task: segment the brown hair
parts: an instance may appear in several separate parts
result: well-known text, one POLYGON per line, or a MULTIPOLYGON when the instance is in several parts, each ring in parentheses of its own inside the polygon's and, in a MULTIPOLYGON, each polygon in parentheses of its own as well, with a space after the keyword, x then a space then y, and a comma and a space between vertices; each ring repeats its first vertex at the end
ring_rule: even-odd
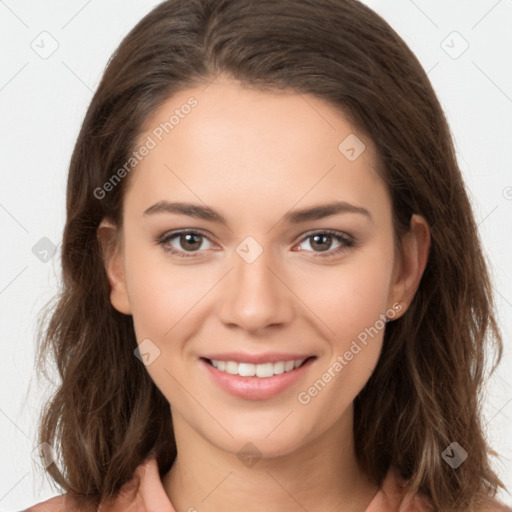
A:
POLYGON ((147 119, 173 94, 224 75, 261 90, 288 90, 316 95, 350 118, 354 125, 376 144, 380 172, 392 196, 395 237, 399 239, 408 229, 412 213, 423 214, 431 229, 431 253, 418 290, 406 314, 386 327, 382 353, 375 371, 355 401, 355 441, 358 460, 365 473, 379 484, 392 464, 409 483, 409 490, 425 494, 436 510, 471 510, 483 496, 495 496, 498 487, 504 487, 489 465, 490 450, 484 438, 480 406, 488 344, 496 349, 495 367, 501 358, 502 341, 496 319, 489 276, 470 204, 456 159, 449 127, 430 82, 416 57, 392 28, 372 10, 355 0, 171 0, 161 3, 135 26, 112 56, 86 114, 71 158, 67 188, 67 215, 62 244, 62 288, 46 326, 40 326, 42 340, 38 352, 38 366, 44 373, 50 354, 55 359, 62 382, 42 412, 38 442, 49 442, 59 455, 61 470, 54 463, 46 470, 63 489, 86 504, 96 506, 102 499, 114 496, 147 456, 156 455, 161 475, 169 470, 176 456, 169 405, 133 352, 137 345, 131 318, 113 309, 97 229, 103 217, 122 225, 123 192, 129 184, 129 175, 100 200, 94 193, 129 159, 147 119), (469 453, 469 459, 455 470, 442 459, 441 452, 455 440, 469 453))

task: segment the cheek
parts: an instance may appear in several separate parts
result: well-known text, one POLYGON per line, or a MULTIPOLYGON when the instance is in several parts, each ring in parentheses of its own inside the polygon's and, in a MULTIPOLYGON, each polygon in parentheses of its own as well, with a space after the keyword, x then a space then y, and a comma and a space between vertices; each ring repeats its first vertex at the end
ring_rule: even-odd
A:
POLYGON ((179 320, 185 318, 193 306, 205 292, 207 283, 203 283, 197 272, 192 272, 192 266, 177 266, 168 260, 161 249, 150 246, 144 247, 142 243, 133 243, 127 236, 125 258, 126 283, 131 306, 136 335, 138 340, 146 338, 154 339, 159 345, 165 337, 173 335, 176 329, 187 323, 179 320))
POLYGON ((381 316, 384 302, 375 297, 374 293, 365 293, 360 289, 358 295, 344 294, 338 300, 339 309, 332 308, 325 316, 325 320, 334 331, 329 338, 329 348, 325 363, 321 365, 297 395, 297 400, 303 412, 312 417, 321 418, 321 422, 326 428, 338 420, 343 411, 347 409, 372 375, 380 355, 386 323, 381 316))
POLYGON ((309 274, 308 278, 296 281, 294 289, 308 307, 320 320, 326 334, 334 349, 345 352, 345 345, 367 328, 372 327, 387 310, 392 274, 392 249, 376 246, 355 255, 338 266, 325 267, 309 274))
POLYGON ((313 280, 309 278, 308 283, 314 282, 315 286, 303 287, 301 293, 308 306, 319 319, 329 344, 326 362, 311 379, 310 388, 305 390, 304 400, 298 402, 304 404, 312 403, 312 410, 318 407, 327 418, 333 417, 351 403, 370 377, 379 358, 385 329, 385 315, 388 305, 393 259, 392 249, 385 246, 375 248, 360 253, 358 258, 337 267, 331 267, 328 272, 316 273, 313 280))

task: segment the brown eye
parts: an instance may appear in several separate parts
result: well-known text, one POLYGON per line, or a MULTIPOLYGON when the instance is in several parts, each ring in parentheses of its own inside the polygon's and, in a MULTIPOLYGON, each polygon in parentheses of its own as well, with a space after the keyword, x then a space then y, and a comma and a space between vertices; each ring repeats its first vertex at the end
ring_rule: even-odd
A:
POLYGON ((179 243, 182 248, 193 250, 199 249, 202 244, 202 235, 194 233, 188 233, 184 234, 177 235, 179 236, 179 243))
POLYGON ((341 232, 327 230, 325 231, 320 231, 310 234, 303 239, 299 247, 299 251, 307 251, 315 253, 319 256, 324 257, 334 256, 354 246, 355 242, 353 238, 341 232), (306 242, 307 240, 311 249, 305 249, 300 247, 300 246, 306 242), (337 241, 338 245, 332 248, 333 241, 337 241))
POLYGON ((167 233, 157 240, 158 244, 166 251, 183 257, 194 256, 202 251, 200 250, 209 248, 204 246, 202 244, 210 239, 201 233, 196 231, 182 231, 181 232, 167 233))
POLYGON ((310 246, 314 249, 318 249, 322 251, 329 249, 334 238, 330 235, 317 234, 309 237, 311 239, 310 246))

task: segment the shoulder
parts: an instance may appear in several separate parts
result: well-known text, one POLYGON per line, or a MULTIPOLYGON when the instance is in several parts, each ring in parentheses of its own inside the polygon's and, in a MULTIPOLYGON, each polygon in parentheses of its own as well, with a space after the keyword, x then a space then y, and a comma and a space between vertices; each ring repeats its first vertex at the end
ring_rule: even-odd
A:
MULTIPOLYGON (((395 467, 391 466, 382 484, 378 497, 375 501, 376 507, 372 508, 368 508, 366 512, 376 512, 401 510, 399 512, 432 512, 434 508, 428 498, 419 492, 415 494, 406 494, 405 491, 407 482, 401 476, 399 472, 395 467)), ((510 508, 495 498, 487 495, 485 498, 480 498, 479 505, 474 508, 474 512, 512 512, 512 508, 510 508)))
POLYGON ((79 512, 79 510, 74 504, 68 495, 64 494, 65 495, 56 496, 38 504, 36 504, 21 512, 79 512))
POLYGON ((432 512, 432 509, 427 499, 421 493, 411 494, 406 493, 406 481, 401 477, 399 471, 391 465, 377 493, 365 512, 432 512))
MULTIPOLYGON (((131 480, 124 484, 115 496, 103 499, 98 508, 94 506, 94 511, 100 510, 104 512, 139 512, 149 510, 162 510, 175 512, 166 494, 161 481, 157 462, 155 458, 149 458, 138 466, 131 480)), ((55 497, 26 509, 24 512, 91 512, 91 507, 79 507, 75 498, 67 493, 60 496, 55 497)))
POLYGON ((61 495, 63 496, 58 496, 32 506, 21 512, 65 512, 64 506, 65 504, 65 495, 61 495))
POLYGON ((489 497, 477 510, 477 512, 512 512, 512 509, 501 502, 494 498, 489 497))

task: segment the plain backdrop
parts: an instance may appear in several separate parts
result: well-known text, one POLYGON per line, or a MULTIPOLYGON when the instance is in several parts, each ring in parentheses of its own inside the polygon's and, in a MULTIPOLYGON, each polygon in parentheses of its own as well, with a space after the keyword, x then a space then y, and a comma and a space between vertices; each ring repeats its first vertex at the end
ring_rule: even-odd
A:
MULTIPOLYGON (((57 291, 60 275, 60 244, 65 215, 65 187, 68 165, 79 127, 108 60, 124 35, 158 2, 154 1, 87 0, 32 2, 25 0, 0 0, 1 65, 0 70, 1 133, 0 244, 0 449, 0 511, 18 511, 61 492, 46 481, 32 455, 36 445, 37 420, 43 401, 53 389, 39 385, 34 378, 35 327, 40 308, 57 291)), ((511 442, 512 390, 512 166, 512 0, 435 1, 431 0, 369 0, 365 2, 383 16, 415 52, 430 78, 445 111, 454 136, 459 162, 467 183, 491 271, 505 348, 502 364, 487 385, 484 407, 486 432, 499 457, 492 460, 495 468, 508 488, 512 490, 511 442)), ((512 496, 503 492, 498 496, 510 505, 512 496)))

